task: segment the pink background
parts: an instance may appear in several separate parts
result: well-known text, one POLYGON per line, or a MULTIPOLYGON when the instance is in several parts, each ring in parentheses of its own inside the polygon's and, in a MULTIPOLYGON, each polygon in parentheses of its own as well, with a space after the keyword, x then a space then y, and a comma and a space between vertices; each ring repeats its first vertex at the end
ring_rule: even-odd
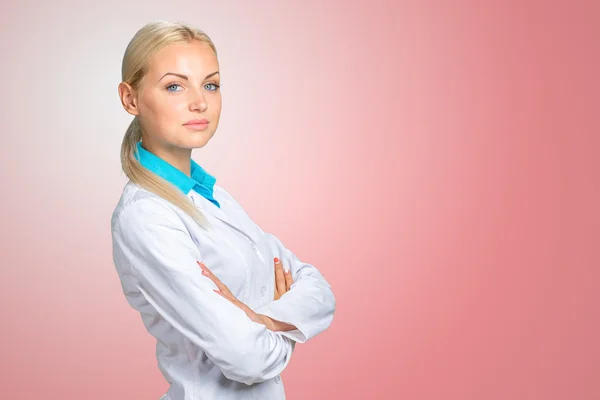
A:
POLYGON ((157 19, 188 22, 208 32, 218 47, 222 73, 223 111, 218 132, 207 147, 195 151, 193 156, 229 190, 263 229, 273 232, 301 258, 317 266, 333 286, 338 309, 331 329, 298 348, 283 375, 288 399, 600 399, 600 240, 599 5, 598 1, 328 1, 174 1, 34 2, 25 0, 0 4, 2 179, 2 247, 0 373, 2 399, 158 399, 168 388, 156 365, 154 340, 145 330, 139 315, 126 302, 111 258, 110 217, 126 180, 119 163, 120 142, 130 119, 117 98, 121 58, 129 39, 144 23, 157 19))

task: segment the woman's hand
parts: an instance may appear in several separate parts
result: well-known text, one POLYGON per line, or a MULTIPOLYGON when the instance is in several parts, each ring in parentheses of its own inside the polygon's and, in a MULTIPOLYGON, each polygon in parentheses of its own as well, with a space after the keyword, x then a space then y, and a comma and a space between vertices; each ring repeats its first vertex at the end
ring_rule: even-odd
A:
POLYGON ((274 331, 279 328, 276 326, 275 321, 264 315, 255 313, 252 309, 237 299, 225 285, 206 267, 204 263, 197 261, 202 270, 202 274, 208 277, 215 283, 218 288, 219 289, 214 291, 225 298, 244 311, 251 320, 264 325, 270 330, 274 331))
POLYGON ((278 300, 283 294, 290 290, 292 283, 293 283, 291 271, 284 271, 281 261, 276 257, 274 258, 275 268, 275 289, 274 300, 278 300))

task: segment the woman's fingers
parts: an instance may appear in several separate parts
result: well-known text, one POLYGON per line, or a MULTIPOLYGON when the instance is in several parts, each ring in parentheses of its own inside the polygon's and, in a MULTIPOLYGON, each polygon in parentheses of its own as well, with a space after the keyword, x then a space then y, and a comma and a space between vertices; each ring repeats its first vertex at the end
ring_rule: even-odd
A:
POLYGON ((197 261, 202 270, 202 274, 210 278, 217 286, 220 291, 233 297, 232 293, 229 290, 212 272, 207 268, 205 264, 199 261, 197 261))
POLYGON ((261 324, 266 325, 271 321, 264 316, 258 314, 245 304, 236 298, 231 292, 206 266, 203 262, 197 261, 202 270, 202 274, 210 278, 217 285, 218 289, 214 289, 215 292, 226 299, 246 313, 247 316, 252 320, 261 324))
POLYGON ((215 292, 228 300, 240 308, 247 313, 252 310, 249 307, 237 299, 225 285, 209 270, 203 262, 197 262, 200 266, 202 270, 202 274, 210 278, 217 286, 219 288, 214 290, 215 292))
POLYGON ((286 291, 289 291, 293 282, 291 271, 291 270, 288 269, 288 271, 284 272, 286 287, 286 291))
POLYGON ((277 300, 285 293, 290 290, 293 282, 291 271, 285 272, 283 266, 281 262, 278 258, 275 258, 275 300, 277 300))
POLYGON ((286 291, 286 286, 284 273, 282 264, 280 260, 276 257, 274 260, 275 264, 275 272, 276 292, 278 293, 279 297, 285 293, 286 291))
POLYGON ((233 303, 235 305, 241 308, 240 305, 244 303, 242 303, 236 298, 227 293, 224 292, 217 289, 214 289, 215 292, 233 303))

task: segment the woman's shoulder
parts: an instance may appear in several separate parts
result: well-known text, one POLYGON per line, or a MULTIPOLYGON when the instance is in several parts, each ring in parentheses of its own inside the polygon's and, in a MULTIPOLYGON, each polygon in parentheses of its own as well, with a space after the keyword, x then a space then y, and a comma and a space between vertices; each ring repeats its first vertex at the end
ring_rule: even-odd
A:
POLYGON ((219 185, 215 183, 213 187, 213 191, 215 196, 219 195, 224 196, 231 197, 231 196, 228 191, 227 191, 222 187, 219 185))
POLYGON ((245 221, 250 224, 258 226, 254 220, 250 217, 248 213, 244 208, 228 191, 221 187, 215 184, 214 189, 214 197, 218 200, 221 205, 221 209, 235 219, 245 221))
POLYGON ((241 207, 241 206, 238 201, 234 198, 232 194, 221 186, 215 184, 213 188, 213 194, 216 200, 220 202, 220 203, 225 202, 226 202, 237 207, 241 207))
MULTIPOLYGON (((143 218, 151 215, 163 217, 176 220, 178 219, 177 214, 173 212, 169 202, 156 194, 147 190, 129 180, 125 186, 118 202, 112 214, 111 221, 111 227, 113 231, 117 224, 121 224, 124 219, 124 215, 133 216, 134 220, 139 217, 143 218)), ((130 216, 127 220, 132 220, 130 216)))

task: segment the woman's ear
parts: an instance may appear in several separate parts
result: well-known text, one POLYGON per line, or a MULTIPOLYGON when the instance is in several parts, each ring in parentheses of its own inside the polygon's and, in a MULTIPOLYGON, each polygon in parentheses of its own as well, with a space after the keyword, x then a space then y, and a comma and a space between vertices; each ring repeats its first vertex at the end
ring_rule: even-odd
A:
POLYGON ((125 82, 121 82, 118 87, 118 90, 121 101, 124 108, 129 114, 137 116, 139 113, 138 105, 135 91, 129 84, 125 82))

